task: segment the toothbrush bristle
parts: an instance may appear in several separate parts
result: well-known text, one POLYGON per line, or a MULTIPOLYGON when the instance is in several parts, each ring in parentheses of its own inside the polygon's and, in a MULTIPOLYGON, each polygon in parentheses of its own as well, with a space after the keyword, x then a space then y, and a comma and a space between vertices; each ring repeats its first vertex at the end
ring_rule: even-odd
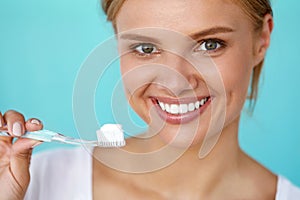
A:
POLYGON ((98 145, 102 147, 121 147, 126 145, 125 139, 124 138, 124 134, 122 128, 123 127, 119 124, 104 124, 98 131, 97 129, 97 133, 98 145))

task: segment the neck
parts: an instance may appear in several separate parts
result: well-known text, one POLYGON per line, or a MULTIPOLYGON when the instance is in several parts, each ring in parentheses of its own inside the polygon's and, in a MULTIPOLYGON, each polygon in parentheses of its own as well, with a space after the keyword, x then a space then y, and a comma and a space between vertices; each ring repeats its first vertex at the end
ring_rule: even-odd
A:
MULTIPOLYGON (((227 199, 217 195, 231 194, 233 193, 241 195, 247 199, 265 199, 265 193, 268 195, 274 195, 274 189, 276 186, 276 177, 246 155, 241 150, 238 144, 238 131, 239 117, 225 128, 224 128, 217 143, 212 150, 206 157, 199 159, 198 154, 201 145, 195 145, 186 150, 175 162, 158 170, 146 173, 136 174, 117 172, 118 176, 122 177, 123 182, 130 180, 131 184, 144 190, 155 191, 168 198, 176 197, 186 199, 212 199, 227 199), (250 194, 259 194, 264 196, 250 196, 246 196, 250 194), (260 183, 264 184, 258 187, 260 183), (271 184, 273 188, 269 187, 271 184)), ((125 170, 123 171, 137 172, 133 169, 137 166, 147 166, 160 160, 167 160, 170 154, 164 154, 157 156, 153 156, 150 161, 144 162, 141 160, 132 159, 131 155, 128 156, 118 151, 113 154, 113 150, 101 149, 97 148, 94 154, 95 158, 108 163, 112 158, 116 163, 120 163, 125 170)), ((157 150, 152 146, 156 141, 143 140, 131 138, 127 140, 125 151, 138 153, 145 152, 149 152, 157 150)))
MULTIPOLYGON (((171 183, 182 183, 183 180, 189 180, 187 184, 190 185, 193 180, 200 189, 208 191, 212 188, 216 188, 221 182, 222 178, 228 177, 237 172, 240 166, 240 162, 245 155, 239 147, 238 140, 238 128, 239 120, 238 118, 223 130, 217 143, 209 154, 203 158, 200 159, 198 156, 200 148, 200 145, 195 145, 191 147, 175 162, 171 165, 157 172, 159 174, 158 178, 162 176, 167 176, 166 181, 170 182, 165 184, 168 185, 171 183)), ((152 173, 151 177, 156 178, 152 173)))

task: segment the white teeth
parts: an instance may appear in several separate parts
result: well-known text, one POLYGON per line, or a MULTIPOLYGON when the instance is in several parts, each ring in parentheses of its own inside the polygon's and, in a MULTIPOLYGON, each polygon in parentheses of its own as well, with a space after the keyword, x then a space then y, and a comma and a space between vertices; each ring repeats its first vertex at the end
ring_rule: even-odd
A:
POLYGON ((195 109, 195 103, 190 103, 188 106, 188 110, 190 111, 194 111, 195 109))
POLYGON ((165 111, 169 113, 170 113, 170 108, 169 104, 165 104, 165 111))
POLYGON ((184 104, 168 104, 158 101, 159 105, 162 110, 167 112, 171 114, 183 114, 185 113, 195 111, 193 110, 198 109, 202 106, 207 102, 209 98, 207 97, 203 99, 194 103, 184 104))
POLYGON ((205 102, 205 99, 202 99, 200 102, 200 106, 203 106, 205 102))
POLYGON ((178 114, 179 112, 179 105, 173 104, 172 104, 170 108, 170 113, 173 114, 178 114))
POLYGON ((162 110, 165 111, 165 107, 164 103, 160 102, 159 103, 159 104, 162 110))
POLYGON ((195 108, 198 109, 200 106, 200 102, 198 100, 195 104, 195 108))
POLYGON ((188 108, 187 104, 180 104, 179 109, 179 113, 182 114, 187 113, 188 112, 188 108))

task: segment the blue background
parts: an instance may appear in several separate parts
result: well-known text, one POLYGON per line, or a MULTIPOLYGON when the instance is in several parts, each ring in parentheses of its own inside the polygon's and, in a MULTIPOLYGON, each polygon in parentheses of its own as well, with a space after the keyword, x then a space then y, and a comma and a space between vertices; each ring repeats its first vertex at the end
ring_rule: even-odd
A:
MULTIPOLYGON (((0 110, 4 112, 9 109, 14 109, 24 113, 26 117, 37 117, 43 120, 45 128, 58 131, 74 137, 78 136, 73 119, 72 106, 72 96, 74 83, 81 65, 90 52, 102 41, 113 35, 112 27, 107 23, 97 0, 51 0, 46 1, 34 0, 23 1, 19 0, 0 0, 0 110)), ((300 2, 295 0, 283 1, 273 1, 273 7, 275 15, 275 28, 272 37, 272 44, 267 56, 266 62, 261 81, 258 101, 253 116, 249 116, 246 108, 243 114, 240 135, 240 142, 243 149, 260 162, 276 173, 282 174, 300 186, 300 137, 299 118, 300 108, 297 103, 300 98, 299 85, 299 77, 300 69, 298 65, 300 41, 298 36, 300 31, 299 21, 300 17, 299 6, 300 2)), ((96 99, 102 99, 101 103, 96 103, 97 115, 102 123, 113 122, 113 116, 111 112, 109 95, 111 90, 110 86, 119 79, 119 71, 117 66, 110 71, 106 79, 106 91, 97 92, 96 99)), ((44 144, 37 148, 38 151, 63 146, 58 144, 44 144)))

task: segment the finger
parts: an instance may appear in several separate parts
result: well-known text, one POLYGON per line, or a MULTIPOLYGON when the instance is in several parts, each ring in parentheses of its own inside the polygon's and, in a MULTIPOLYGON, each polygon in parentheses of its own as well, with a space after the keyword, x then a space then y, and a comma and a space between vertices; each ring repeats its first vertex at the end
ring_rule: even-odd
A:
POLYGON ((0 128, 3 128, 5 125, 3 117, 1 111, 0 113, 0 128))
POLYGON ((25 121, 24 116, 20 113, 16 111, 12 110, 8 111, 4 114, 4 121, 6 122, 8 131, 9 134, 14 136, 18 136, 18 137, 24 134, 25 132, 25 121))
POLYGON ((30 118, 32 119, 27 120, 25 124, 26 130, 29 131, 35 131, 43 129, 43 125, 41 121, 40 120, 35 118, 30 118))
MULTIPOLYGON (((6 127, 4 119, 2 114, 0 111, 0 131, 3 131, 7 132, 7 127, 6 127)), ((0 140, 5 142, 6 143, 12 143, 13 139, 12 137, 0 136, 0 140)))
POLYGON ((20 181, 19 182, 20 184, 29 182, 29 168, 32 151, 32 149, 42 143, 39 141, 34 140, 30 139, 22 138, 20 139, 19 139, 14 143, 12 147, 13 149, 11 158, 10 167, 11 169, 14 173, 15 178, 20 181))

